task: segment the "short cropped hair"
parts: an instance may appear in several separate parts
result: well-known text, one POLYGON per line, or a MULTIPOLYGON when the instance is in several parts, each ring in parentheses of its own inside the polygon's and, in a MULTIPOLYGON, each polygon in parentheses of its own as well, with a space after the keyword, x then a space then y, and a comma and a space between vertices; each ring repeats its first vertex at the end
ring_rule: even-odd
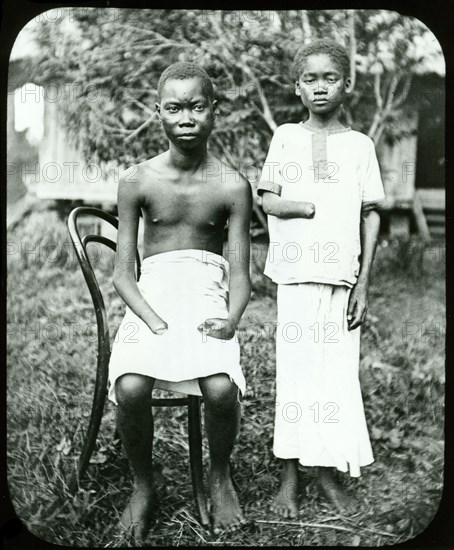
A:
POLYGON ((333 40, 327 39, 320 39, 301 47, 297 52, 294 58, 293 69, 295 79, 298 79, 303 72, 305 63, 310 55, 325 54, 329 56, 333 62, 337 64, 341 69, 345 78, 350 77, 350 57, 345 47, 333 40))
POLYGON ((203 92, 212 102, 214 99, 214 90, 212 82, 209 76, 205 70, 197 64, 188 62, 177 62, 166 68, 162 73, 159 79, 157 89, 158 98, 160 101, 165 84, 169 80, 183 80, 195 78, 199 79, 202 85, 203 92))

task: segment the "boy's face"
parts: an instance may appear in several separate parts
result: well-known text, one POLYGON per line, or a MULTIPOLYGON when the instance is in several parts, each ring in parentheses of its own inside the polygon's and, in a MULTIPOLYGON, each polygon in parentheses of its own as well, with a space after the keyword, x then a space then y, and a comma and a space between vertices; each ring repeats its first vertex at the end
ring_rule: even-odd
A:
POLYGON ((216 101, 212 101, 206 95, 203 90, 202 84, 199 78, 195 77, 182 80, 176 79, 167 80, 162 91, 160 103, 156 103, 156 107, 165 132, 169 140, 180 148, 192 149, 207 141, 213 128, 216 105, 216 101))
POLYGON ((345 78, 340 66, 335 62, 326 54, 313 54, 308 57, 303 70, 295 86, 295 91, 296 95, 300 96, 304 105, 312 112, 318 114, 322 114, 331 112, 339 107, 344 99, 345 93, 349 93, 351 86, 351 77, 345 78))

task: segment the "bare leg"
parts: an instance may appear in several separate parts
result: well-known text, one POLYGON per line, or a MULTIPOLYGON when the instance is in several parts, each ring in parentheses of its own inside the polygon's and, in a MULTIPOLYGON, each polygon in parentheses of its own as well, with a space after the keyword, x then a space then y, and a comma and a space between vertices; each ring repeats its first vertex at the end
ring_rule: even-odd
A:
POLYGON ((219 374, 199 379, 199 381, 205 404, 205 421, 210 453, 210 473, 209 480, 212 505, 213 529, 216 534, 225 529, 230 528, 234 529, 244 521, 237 495, 232 483, 229 461, 239 429, 241 414, 241 406, 237 399, 238 389, 226 374, 219 374))
POLYGON ((134 480, 134 488, 129 502, 125 509, 121 519, 121 526, 139 542, 143 540, 149 528, 152 509, 155 503, 153 481, 152 458, 153 432, 153 420, 151 406, 151 394, 155 380, 145 376, 134 374, 125 374, 116 381, 116 395, 118 403, 117 412, 117 427, 133 472, 134 480))
POLYGON ((317 482, 319 487, 327 500, 342 514, 354 512, 354 507, 352 499, 348 495, 336 479, 334 468, 323 467, 319 467, 318 470, 317 482))
POLYGON ((281 484, 271 507, 272 511, 286 518, 296 518, 298 514, 298 459, 282 459, 281 484))

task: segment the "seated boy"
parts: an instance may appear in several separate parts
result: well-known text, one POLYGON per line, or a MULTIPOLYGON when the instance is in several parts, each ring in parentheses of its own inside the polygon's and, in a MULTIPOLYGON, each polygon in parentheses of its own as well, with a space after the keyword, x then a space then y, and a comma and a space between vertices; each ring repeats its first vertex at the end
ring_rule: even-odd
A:
POLYGON ((270 246, 265 273, 278 284, 278 326, 276 336, 276 406, 274 440, 274 454, 282 460, 281 485, 271 509, 285 517, 295 517, 298 512, 298 466, 317 467, 317 481, 324 495, 342 512, 351 510, 353 504, 336 480, 335 471, 349 472, 351 476, 358 477, 362 466, 370 464, 373 460, 358 377, 360 342, 360 326, 366 316, 369 279, 379 228, 379 216, 376 210, 385 198, 373 141, 369 137, 342 125, 339 118, 342 101, 351 88, 349 56, 344 47, 332 41, 321 40, 300 48, 295 58, 296 93, 310 113, 306 123, 280 125, 273 136, 258 191, 263 197, 263 207, 269 218, 270 246))
POLYGON ((233 527, 244 521, 230 475, 229 460, 239 428, 240 418, 239 390, 244 393, 245 383, 240 364, 239 344, 233 337, 250 295, 249 258, 249 230, 252 199, 249 183, 207 151, 207 142, 212 130, 216 114, 213 86, 206 72, 193 63, 176 63, 165 70, 159 79, 157 111, 170 146, 167 151, 126 171, 119 184, 118 199, 119 227, 114 286, 128 307, 112 350, 109 372, 109 397, 117 406, 118 429, 134 475, 133 494, 120 522, 140 540, 146 534, 154 501, 152 462, 153 421, 151 405, 152 388, 156 387, 203 396, 211 465, 209 478, 214 532, 233 527), (134 268, 140 210, 144 220, 143 258, 140 280, 136 284, 134 268), (224 228, 228 222, 228 262, 222 257, 224 228))

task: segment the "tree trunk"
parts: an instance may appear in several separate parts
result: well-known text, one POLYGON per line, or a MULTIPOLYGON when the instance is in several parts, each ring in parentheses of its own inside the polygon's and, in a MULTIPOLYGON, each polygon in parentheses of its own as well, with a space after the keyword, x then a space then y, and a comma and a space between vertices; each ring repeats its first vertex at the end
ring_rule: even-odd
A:
POLYGON ((349 10, 349 34, 350 56, 350 66, 351 88, 351 92, 353 92, 355 86, 356 78, 356 46, 355 23, 355 10, 349 10))
POLYGON ((303 32, 303 36, 304 44, 308 44, 312 39, 312 31, 309 20, 306 10, 301 10, 301 19, 303 32))

